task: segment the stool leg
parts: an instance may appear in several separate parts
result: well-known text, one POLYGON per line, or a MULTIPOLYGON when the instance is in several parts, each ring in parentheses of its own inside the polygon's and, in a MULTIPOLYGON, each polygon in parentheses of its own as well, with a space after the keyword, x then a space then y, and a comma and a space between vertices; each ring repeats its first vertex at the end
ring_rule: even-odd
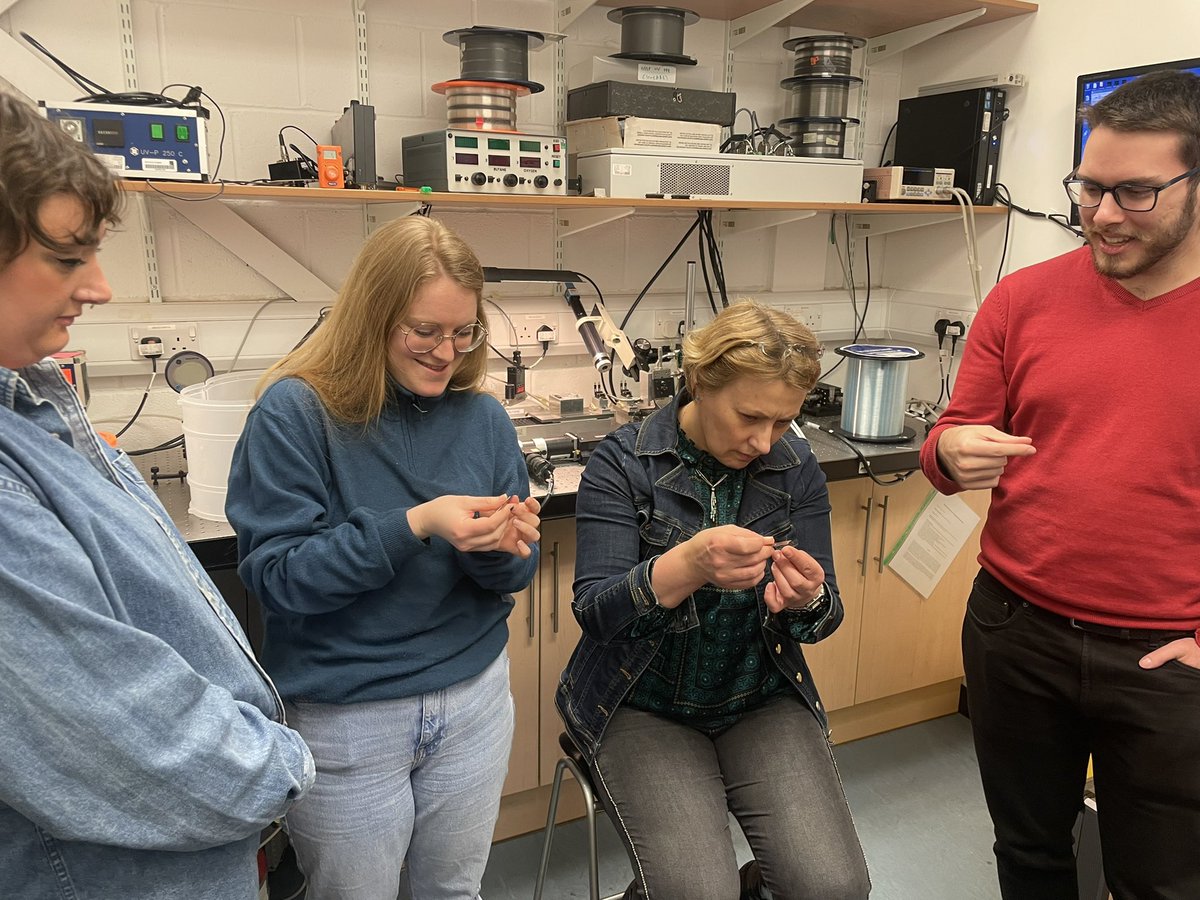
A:
POLYGON ((548 812, 542 852, 533 900, 541 900, 550 856, 558 804, 564 769, 567 763, 567 759, 560 759, 556 766, 548 812))
POLYGON ((589 900, 602 900, 599 889, 598 852, 598 845, 596 827, 596 802, 588 774, 580 770, 574 760, 566 758, 562 761, 569 767, 579 786, 583 796, 587 829, 589 861, 589 900))

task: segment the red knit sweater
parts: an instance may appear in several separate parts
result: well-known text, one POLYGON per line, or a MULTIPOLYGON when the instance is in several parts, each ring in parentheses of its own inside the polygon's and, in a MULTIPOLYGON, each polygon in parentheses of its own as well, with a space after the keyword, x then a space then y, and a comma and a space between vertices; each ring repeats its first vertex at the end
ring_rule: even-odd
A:
POLYGON ((959 490, 939 469, 935 449, 939 434, 950 424, 989 424, 1007 433, 1032 437, 1036 455, 1010 459, 993 497, 981 541, 980 563, 1013 591, 1056 613, 1110 625, 1159 629, 1194 629, 1200 619, 1200 279, 1144 302, 1114 280, 1095 273, 1087 247, 1011 274, 988 295, 973 324, 948 408, 922 448, 921 467, 937 489, 947 494, 959 490))

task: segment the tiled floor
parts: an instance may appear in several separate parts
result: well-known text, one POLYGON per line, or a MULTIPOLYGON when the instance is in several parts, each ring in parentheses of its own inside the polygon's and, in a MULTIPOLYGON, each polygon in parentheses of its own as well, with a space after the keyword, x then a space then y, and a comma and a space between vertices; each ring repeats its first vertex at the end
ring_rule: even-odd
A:
MULTIPOLYGON (((967 719, 954 715, 837 747, 835 753, 874 884, 872 900, 994 900, 999 897, 991 848, 992 832, 982 795, 967 719)), ((483 900, 531 900, 541 848, 540 832, 495 844, 483 882, 483 900)), ((544 900, 570 900, 587 897, 585 829, 581 820, 557 828, 544 900)), ((608 820, 600 816, 601 891, 604 896, 621 891, 631 878, 627 856, 608 820)), ((738 861, 750 859, 750 853, 739 833, 738 861)))

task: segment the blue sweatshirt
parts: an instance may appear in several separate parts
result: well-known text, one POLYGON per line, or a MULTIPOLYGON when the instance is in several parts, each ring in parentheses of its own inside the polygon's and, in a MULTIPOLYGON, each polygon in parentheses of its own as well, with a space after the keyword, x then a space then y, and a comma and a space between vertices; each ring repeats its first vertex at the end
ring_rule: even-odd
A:
POLYGON ((407 522, 407 509, 443 495, 529 495, 528 479, 514 429, 501 405, 487 394, 448 391, 439 398, 417 398, 395 383, 379 420, 366 428, 339 426, 328 417, 314 391, 300 379, 286 378, 269 387, 252 410, 233 455, 225 511, 237 534, 241 579, 261 600, 265 633, 261 659, 284 697, 293 701, 340 703, 402 698, 444 688, 479 674, 500 654, 508 639, 506 620, 514 602, 508 594, 526 587, 537 568, 537 547, 529 560, 502 552, 462 553, 440 537, 419 540, 407 522))

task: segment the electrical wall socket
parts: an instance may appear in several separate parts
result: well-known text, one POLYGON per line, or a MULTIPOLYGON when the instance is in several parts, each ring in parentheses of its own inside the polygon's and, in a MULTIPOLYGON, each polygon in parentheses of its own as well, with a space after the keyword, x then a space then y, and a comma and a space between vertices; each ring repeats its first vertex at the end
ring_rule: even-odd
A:
POLYGON ((929 327, 930 331, 934 333, 936 322, 942 319, 946 319, 950 322, 962 322, 965 329, 964 334, 960 338, 965 337, 971 326, 974 320, 975 315, 974 311, 946 309, 937 309, 934 314, 929 327))
POLYGON ((684 309, 671 309, 669 310, 656 310, 654 314, 654 338, 676 340, 680 337, 680 327, 684 317, 684 309))
POLYGON ((542 342, 538 340, 537 335, 538 329, 542 326, 549 326, 558 331, 559 323, 557 314, 530 314, 511 316, 515 333, 515 343, 512 345, 518 348, 533 347, 540 347, 542 342))
POLYGON ((128 329, 130 359, 141 360, 145 358, 138 350, 142 338, 156 337, 162 342, 162 357, 164 361, 180 351, 187 350, 202 352, 199 345, 197 324, 193 321, 183 323, 154 323, 130 325, 128 329))
POLYGON ((822 328, 822 312, 820 307, 813 307, 790 305, 783 307, 783 311, 804 324, 815 333, 819 332, 822 328))

